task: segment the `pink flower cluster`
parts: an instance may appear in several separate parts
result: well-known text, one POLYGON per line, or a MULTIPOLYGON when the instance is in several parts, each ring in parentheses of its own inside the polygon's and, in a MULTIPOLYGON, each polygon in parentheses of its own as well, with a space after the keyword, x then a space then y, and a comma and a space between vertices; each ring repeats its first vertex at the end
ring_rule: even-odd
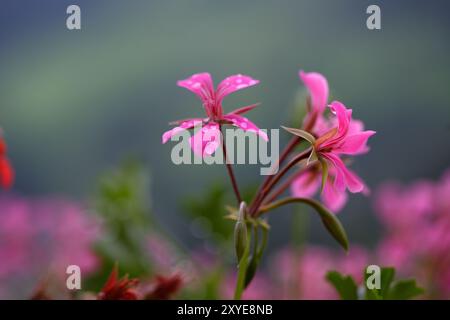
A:
MULTIPOLYGON (((40 284, 37 282, 56 277, 60 279, 65 275, 67 265, 77 265, 81 268, 83 275, 87 275, 98 267, 98 262, 92 247, 93 243, 97 236, 98 228, 97 224, 87 216, 85 211, 76 203, 60 199, 35 199, 31 200, 20 197, 2 196, 0 200, 0 285, 2 298, 15 297, 29 298, 33 290, 40 284)), ((60 285, 64 286, 66 280, 62 280, 60 285)))
POLYGON ((425 287, 429 297, 449 299, 450 295, 450 169, 442 177, 438 182, 426 181, 419 181, 407 186, 403 186, 393 182, 384 184, 380 189, 376 198, 376 211, 387 232, 379 246, 377 254, 381 263, 394 266, 403 274, 416 277, 421 285, 425 287))
MULTIPOLYGON (((328 175, 322 195, 325 205, 334 212, 341 210, 347 201, 346 189, 353 193, 363 192, 367 194, 368 189, 363 182, 352 170, 348 169, 344 162, 342 157, 359 155, 368 152, 367 140, 376 132, 371 130, 364 131, 364 124, 360 121, 352 118, 352 110, 347 108, 342 102, 334 101, 329 105, 330 117, 325 117, 324 113, 327 105, 329 92, 328 83, 324 76, 316 72, 306 73, 300 70, 300 77, 309 91, 311 102, 304 124, 304 129, 314 135, 317 139, 313 146, 317 156, 323 159, 329 165, 328 175)), ((308 170, 302 171, 291 185, 291 192, 296 197, 312 197, 320 188, 322 177, 322 172, 318 166, 313 166, 308 170)))
POLYGON ((354 246, 350 249, 349 254, 341 253, 336 253, 324 247, 313 246, 309 246, 302 250, 298 250, 286 249, 277 254, 274 261, 274 266, 270 269, 277 271, 275 280, 281 291, 278 296, 282 299, 339 299, 338 295, 335 289, 327 282, 326 277, 327 272, 334 270, 352 276, 358 284, 362 284, 364 268, 369 264, 369 255, 366 250, 358 246, 354 246))

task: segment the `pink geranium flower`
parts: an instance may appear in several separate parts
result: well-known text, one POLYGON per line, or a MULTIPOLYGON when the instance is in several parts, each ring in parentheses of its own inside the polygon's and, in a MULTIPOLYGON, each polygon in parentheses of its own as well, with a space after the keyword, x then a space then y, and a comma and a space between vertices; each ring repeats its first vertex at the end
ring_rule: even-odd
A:
MULTIPOLYGON (((341 211, 347 200, 346 190, 355 193, 360 192, 367 193, 368 189, 360 178, 352 171, 348 169, 341 158, 341 156, 362 154, 368 151, 367 142, 368 138, 373 135, 375 131, 364 131, 364 125, 361 121, 352 119, 352 110, 345 107, 342 103, 335 101, 329 106, 332 114, 336 117, 331 119, 320 118, 319 127, 316 132, 320 134, 314 144, 314 149, 318 157, 324 159, 328 164, 328 176, 322 194, 322 199, 327 207, 335 212, 341 211)), ((301 172, 291 185, 291 193, 296 197, 311 197, 318 191, 321 185, 322 173, 317 164, 305 171, 301 172)), ((321 89, 316 89, 316 95, 322 89, 322 96, 324 96, 323 90, 328 91, 323 85, 321 89)), ((315 112, 323 112, 319 105, 315 112)))
MULTIPOLYGON (((335 101, 330 106, 331 111, 336 117, 337 121, 337 125, 329 130, 317 139, 314 145, 314 149, 317 155, 327 161, 327 162, 335 172, 334 182, 333 186, 336 190, 341 192, 347 189, 353 193, 361 192, 365 189, 365 185, 357 175, 346 167, 340 156, 343 155, 356 155, 364 153, 368 151, 367 142, 369 137, 375 134, 375 131, 370 130, 364 131, 360 122, 356 123, 352 123, 352 110, 346 108, 341 102, 335 101)), ((328 181, 325 186, 331 187, 328 181)))
POLYGON ((186 88, 196 94, 201 100, 206 113, 207 118, 190 118, 175 122, 178 126, 164 133, 162 137, 162 143, 166 143, 171 137, 185 130, 191 129, 198 126, 203 126, 200 130, 191 137, 190 142, 191 147, 198 156, 212 155, 220 145, 221 138, 220 125, 225 124, 231 124, 245 131, 254 132, 267 141, 268 139, 267 134, 246 118, 240 115, 258 106, 256 104, 240 108, 227 114, 223 114, 222 103, 224 97, 236 91, 258 84, 260 82, 248 76, 239 74, 230 76, 221 81, 215 90, 213 82, 210 73, 193 74, 190 78, 183 80, 177 82, 178 86, 186 88))

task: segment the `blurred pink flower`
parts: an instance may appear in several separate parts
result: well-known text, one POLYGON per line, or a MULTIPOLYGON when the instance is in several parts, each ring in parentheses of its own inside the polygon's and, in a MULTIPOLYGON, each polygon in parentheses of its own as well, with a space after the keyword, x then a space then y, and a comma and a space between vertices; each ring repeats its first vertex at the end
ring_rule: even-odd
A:
POLYGON ((362 282, 364 269, 369 263, 369 255, 367 251, 361 247, 356 246, 352 247, 348 255, 344 254, 337 254, 327 248, 318 246, 308 246, 300 250, 289 248, 283 249, 275 256, 270 270, 274 270, 273 274, 275 287, 280 289, 279 297, 283 299, 338 299, 338 295, 335 289, 326 281, 326 274, 330 271, 335 270, 347 275, 351 275, 360 285, 362 282))
POLYGON ((147 237, 147 246, 150 257, 151 262, 153 267, 159 272, 169 270, 174 267, 179 260, 179 255, 177 251, 170 242, 163 237, 157 234, 153 234, 147 237))
POLYGON ((164 133, 162 137, 162 142, 165 143, 173 136, 182 131, 190 129, 199 126, 203 127, 191 137, 190 141, 191 147, 196 154, 200 156, 208 156, 213 154, 220 145, 221 139, 220 124, 231 124, 245 131, 254 132, 259 135, 265 140, 268 140, 267 134, 246 118, 240 115, 258 106, 256 104, 240 108, 224 115, 222 107, 222 101, 224 97, 236 91, 258 84, 260 82, 248 76, 239 74, 230 76, 224 79, 215 89, 211 75, 208 73, 193 74, 190 78, 183 80, 177 82, 178 86, 186 88, 196 94, 201 100, 207 116, 207 118, 191 118, 175 122, 178 126, 164 133))
POLYGON ((439 182, 438 181, 437 187, 434 194, 434 203, 433 201, 434 209, 437 214, 445 216, 450 219, 450 190, 450 169, 448 169, 443 175, 439 182))
POLYGON ((405 188, 398 184, 393 182, 386 183, 380 188, 376 197, 376 211, 381 220, 388 229, 393 228, 397 233, 402 230, 407 230, 417 224, 422 222, 426 215, 431 214, 433 209, 433 199, 434 187, 431 182, 421 181, 413 184, 411 187, 405 188))
POLYGON ((427 181, 419 181, 406 186, 391 182, 382 185, 377 193, 375 208, 380 219, 386 228, 386 232, 383 239, 378 247, 377 254, 381 262, 395 266, 401 274, 417 277, 421 285, 426 287, 431 298, 450 298, 449 272, 450 268, 450 207, 449 203, 450 177, 447 171, 438 183, 427 181))
MULTIPOLYGON (((0 200, 0 251, 0 285, 4 292, 9 292, 3 288, 12 286, 25 295, 30 295, 34 287, 45 277, 55 277, 61 279, 66 275, 66 269, 68 265, 78 265, 85 276, 97 269, 98 263, 92 247, 98 233, 98 226, 86 213, 80 205, 69 201, 58 199, 35 199, 31 200, 19 197, 3 196, 0 200)), ((60 283, 63 287, 65 281, 60 283)))
POLYGON ((371 257, 368 251, 364 248, 360 246, 356 245, 352 245, 348 253, 338 253, 337 258, 337 265, 336 270, 342 273, 347 275, 351 275, 358 284, 362 284, 364 276, 364 271, 367 266, 371 264, 371 257))
MULTIPOLYGON (((248 287, 244 290, 242 297, 243 300, 265 300, 276 299, 277 297, 274 291, 274 288, 270 282, 270 279, 265 276, 262 272, 258 272, 254 277, 252 281, 248 287)), ((220 294, 223 299, 233 299, 236 281, 236 274, 232 274, 227 276, 223 281, 220 294)))

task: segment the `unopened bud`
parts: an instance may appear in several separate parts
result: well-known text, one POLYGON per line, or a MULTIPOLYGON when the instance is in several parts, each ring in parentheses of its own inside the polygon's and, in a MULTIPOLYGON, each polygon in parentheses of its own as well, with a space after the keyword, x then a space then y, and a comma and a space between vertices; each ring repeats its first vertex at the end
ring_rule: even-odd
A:
POLYGON ((243 201, 240 206, 239 212, 238 219, 235 225, 234 233, 235 249, 238 263, 240 262, 244 254, 246 248, 247 242, 247 228, 245 218, 246 209, 246 205, 243 201))

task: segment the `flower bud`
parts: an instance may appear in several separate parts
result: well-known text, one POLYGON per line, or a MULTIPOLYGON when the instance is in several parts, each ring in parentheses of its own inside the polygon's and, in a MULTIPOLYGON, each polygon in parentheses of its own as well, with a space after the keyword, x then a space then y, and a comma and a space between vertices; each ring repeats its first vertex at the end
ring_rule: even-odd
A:
POLYGON ((235 249, 238 263, 240 262, 244 254, 246 248, 247 242, 247 228, 245 218, 246 206, 245 202, 242 202, 240 206, 239 212, 238 219, 235 225, 234 234, 235 249))

